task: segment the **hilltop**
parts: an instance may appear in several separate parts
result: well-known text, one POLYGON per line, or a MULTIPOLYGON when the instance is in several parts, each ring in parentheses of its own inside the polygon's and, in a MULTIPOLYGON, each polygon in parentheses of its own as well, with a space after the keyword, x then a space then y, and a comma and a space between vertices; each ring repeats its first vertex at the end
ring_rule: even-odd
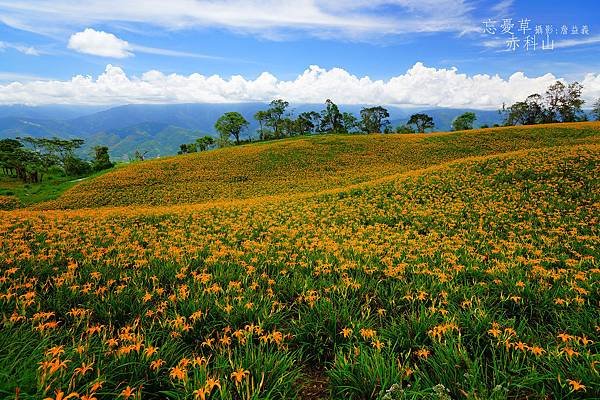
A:
POLYGON ((258 197, 313 193, 328 189, 338 188, 472 156, 489 155, 524 149, 583 143, 595 143, 599 140, 600 122, 495 128, 447 133, 396 135, 315 135, 227 148, 131 164, 91 180, 81 182, 66 192, 57 200, 41 204, 40 208, 76 208, 144 205, 155 206, 202 203, 220 200, 248 199, 258 197))

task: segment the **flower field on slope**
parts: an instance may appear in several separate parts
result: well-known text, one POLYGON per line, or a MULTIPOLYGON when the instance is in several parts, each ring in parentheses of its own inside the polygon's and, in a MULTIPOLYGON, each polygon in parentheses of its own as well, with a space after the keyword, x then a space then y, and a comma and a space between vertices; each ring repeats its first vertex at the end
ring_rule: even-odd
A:
POLYGON ((181 206, 157 209, 115 209, 2 213, 0 221, 0 306, 3 317, 0 333, 0 393, 7 398, 64 398, 277 399, 302 398, 305 381, 315 375, 326 377, 332 398, 549 399, 598 398, 600 383, 600 298, 599 287, 600 145, 591 144, 524 151, 463 161, 306 199, 282 199, 218 207, 181 206))
POLYGON ((439 134, 391 135, 320 135, 216 150, 129 165, 92 180, 82 182, 64 193, 59 199, 42 204, 37 207, 46 209, 59 208, 79 209, 85 207, 141 205, 149 206, 199 203, 219 200, 246 199, 261 196, 313 192, 355 184, 388 175, 431 166, 469 156, 495 154, 523 149, 597 141, 600 130, 600 122, 589 122, 540 126, 512 127, 439 134))

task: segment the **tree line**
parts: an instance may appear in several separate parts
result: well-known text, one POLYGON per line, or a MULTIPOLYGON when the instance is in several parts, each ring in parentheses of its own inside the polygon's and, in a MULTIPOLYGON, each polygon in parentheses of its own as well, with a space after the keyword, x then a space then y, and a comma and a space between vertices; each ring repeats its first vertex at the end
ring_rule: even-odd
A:
POLYGON ((82 139, 72 139, 48 138, 18 137, 14 139, 9 138, 0 140, 0 166, 4 175, 16 177, 25 183, 39 183, 43 181, 44 176, 57 170, 66 176, 82 176, 93 172, 110 168, 114 165, 110 160, 107 146, 95 146, 93 159, 89 162, 79 157, 74 153, 86 142, 82 139))
MULTIPOLYGON (((556 81, 554 84, 550 85, 544 94, 535 93, 530 95, 523 101, 517 102, 507 107, 504 105, 500 112, 504 114, 504 125, 508 126, 517 125, 526 125, 547 123, 570 122, 579 122, 588 120, 587 114, 583 111, 582 107, 585 101, 581 98, 583 87, 580 83, 576 82, 566 85, 560 81, 556 81)), ((593 118, 600 121, 600 98, 593 105, 591 112, 593 118)))
MULTIPOLYGON (((290 103, 282 99, 276 99, 271 101, 267 109, 257 111, 253 116, 258 125, 258 141, 281 139, 293 136, 330 133, 337 134, 382 133, 422 133, 435 128, 432 116, 421 113, 413 114, 406 124, 393 128, 389 120, 390 115, 388 110, 381 106, 365 107, 361 109, 358 117, 351 113, 342 111, 332 100, 327 99, 323 110, 301 112, 296 117, 290 109, 290 103)), ((219 135, 216 139, 206 135, 192 143, 181 144, 178 154, 183 154, 206 150, 215 146, 222 147, 232 143, 237 144, 252 141, 252 139, 242 140, 241 136, 251 123, 239 112, 226 112, 216 122, 214 126, 219 135)))
MULTIPOLYGON (((289 109, 290 104, 282 99, 274 99, 267 109, 257 111, 253 117, 258 124, 258 141, 264 141, 302 135, 331 133, 338 134, 375 133, 423 133, 434 130, 435 126, 433 118, 425 113, 416 113, 410 116, 406 123, 393 128, 389 120, 389 111, 381 106, 365 107, 361 109, 358 117, 351 113, 343 111, 330 99, 326 100, 324 109, 320 111, 304 111, 295 116, 289 109)), ((587 121, 587 116, 582 109, 584 102, 581 98, 582 85, 577 82, 567 85, 557 81, 548 88, 544 95, 532 94, 525 100, 509 106, 504 105, 499 112, 504 115, 502 126, 523 125, 545 123, 587 121)), ((181 144, 179 154, 202 151, 215 147, 223 147, 232 143, 237 144, 252 141, 252 139, 242 140, 241 135, 249 128, 250 122, 239 112, 226 112, 218 119, 214 126, 219 135, 216 139, 206 135, 193 143, 181 144)), ((475 112, 465 112, 452 120, 451 129, 456 131, 473 129, 476 118, 475 112)), ((596 120, 600 120, 600 98, 593 105, 592 114, 596 120)), ((479 128, 489 128, 486 123, 479 128)))

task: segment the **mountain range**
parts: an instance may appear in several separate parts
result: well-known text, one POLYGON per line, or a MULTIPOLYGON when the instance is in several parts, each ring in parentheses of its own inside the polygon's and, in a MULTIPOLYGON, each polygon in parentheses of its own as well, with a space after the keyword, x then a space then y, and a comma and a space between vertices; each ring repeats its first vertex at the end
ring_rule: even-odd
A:
MULTIPOLYGON (((108 145, 112 158, 126 161, 136 150, 147 151, 147 157, 155 157, 176 154, 180 144, 191 142, 203 135, 217 136, 213 125, 219 116, 228 111, 238 111, 251 123, 244 137, 256 137, 257 124, 253 117, 256 111, 269 108, 267 103, 237 103, 233 104, 134 104, 111 107, 89 106, 32 106, 20 105, 0 106, 0 138, 22 136, 76 138, 83 138, 86 142, 81 155, 89 155, 95 145, 108 145)), ((476 125, 500 123, 501 115, 496 111, 440 108, 430 109, 412 109, 392 107, 386 107, 390 113, 390 121, 394 127, 405 123, 412 113, 423 112, 433 117, 437 130, 449 130, 453 119, 466 111, 474 111, 477 116, 476 125)), ((294 114, 310 110, 321 111, 323 104, 297 104, 290 106, 290 111, 294 114)), ((362 105, 341 105, 340 109, 354 114, 358 116, 362 105)))

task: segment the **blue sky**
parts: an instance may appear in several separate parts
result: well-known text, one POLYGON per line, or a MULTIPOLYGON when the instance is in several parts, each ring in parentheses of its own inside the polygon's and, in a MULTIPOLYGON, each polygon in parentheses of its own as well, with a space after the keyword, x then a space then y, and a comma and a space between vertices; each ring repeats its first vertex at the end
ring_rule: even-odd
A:
MULTIPOLYGON (((435 92, 436 85, 467 85, 474 83, 456 76, 463 74, 470 78, 479 74, 497 75, 506 82, 514 73, 523 72, 532 90, 555 78, 588 81, 587 95, 595 97, 600 70, 600 6, 592 0, 570 2, 556 1, 398 0, 355 0, 336 5, 330 1, 307 0, 285 1, 120 0, 53 0, 0 0, 0 103, 35 103, 34 94, 47 103, 97 103, 203 101, 264 100, 268 97, 294 93, 285 82, 295 82, 313 64, 322 69, 318 78, 306 81, 308 92, 317 82, 320 86, 313 97, 318 98, 327 87, 335 93, 338 84, 340 98, 350 90, 385 91, 380 100, 395 103, 428 103, 407 94, 395 95, 389 92, 397 89, 387 84, 396 77, 405 77, 417 63, 433 70, 414 71, 413 78, 432 90, 420 93, 426 97, 435 92), (185 78, 197 73, 205 77, 216 75, 222 80, 216 87, 199 87, 211 82, 187 82, 201 94, 189 97, 167 93, 185 89, 185 84, 166 80, 170 74, 185 78), (123 79, 134 80, 149 71, 159 71, 164 75, 152 90, 145 88, 136 96, 128 97, 126 91, 131 91, 134 83, 118 86, 123 79), (503 20, 510 18, 519 47, 513 51, 507 49, 508 33, 501 33, 503 20), (86 87, 73 88, 72 78, 79 75, 92 77, 89 90, 99 92, 90 98, 81 93, 86 87), (519 32, 520 20, 529 19, 529 33, 538 41, 536 50, 525 50, 526 33, 519 32), (113 68, 112 81, 101 88, 97 81, 105 74, 109 63, 113 68), (18 98, 8 87, 13 81, 28 85, 18 98), (534 35, 536 25, 552 25, 552 34, 534 35), (264 72, 275 78, 277 82, 252 83, 264 72), (483 21, 494 20, 495 34, 485 33, 483 21), (540 43, 545 37, 554 41, 554 49, 542 50, 540 43), (338 68, 356 80, 329 73, 333 68, 338 68), (232 75, 241 75, 245 81, 241 84, 231 81, 232 75), (364 76, 370 79, 370 85, 359 85, 364 76), (567 35, 559 32, 564 24, 568 27, 567 35), (55 81, 55 86, 42 85, 47 80, 55 81), (383 80, 383 90, 374 84, 383 80), (552 78, 533 80, 548 74, 552 78), (118 92, 111 100, 110 92, 118 92)), ((445 105, 433 99, 431 105, 445 105)), ((511 92, 510 83, 504 90, 511 92)))

